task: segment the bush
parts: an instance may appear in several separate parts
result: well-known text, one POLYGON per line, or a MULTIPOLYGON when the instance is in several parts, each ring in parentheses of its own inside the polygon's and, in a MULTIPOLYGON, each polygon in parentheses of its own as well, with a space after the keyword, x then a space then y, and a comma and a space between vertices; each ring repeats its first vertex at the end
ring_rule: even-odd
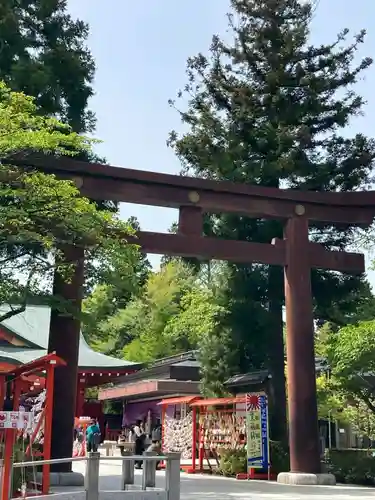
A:
POLYGON ((369 485, 375 485, 375 458, 372 454, 372 451, 364 450, 327 450, 325 456, 325 463, 327 472, 334 474, 338 483, 339 482, 348 484, 369 485))
MULTIPOLYGON (((247 473, 247 456, 246 447, 242 448, 225 450, 220 451, 220 465, 219 469, 222 474, 226 476, 232 477, 240 473, 247 473)), ((288 447, 279 442, 270 441, 270 451, 271 469, 273 473, 277 474, 280 472, 285 472, 290 470, 289 452, 288 447)), ((267 470, 262 471, 267 473, 267 470)))
POLYGON ((233 477, 240 473, 247 473, 247 453, 244 447, 243 448, 224 450, 221 452, 219 471, 225 476, 233 477))
MULTIPOLYGON (((325 454, 324 464, 327 472, 335 475, 337 482, 341 483, 362 485, 367 486, 375 486, 375 458, 372 451, 364 450, 327 450, 325 454)), ((226 476, 232 477, 238 474, 247 472, 247 456, 246 447, 238 449, 223 450, 221 454, 220 463, 220 472, 226 476)), ((270 449, 271 469, 274 474, 289 471, 290 467, 289 450, 287 446, 279 442, 270 441, 270 449)))
POLYGON ((271 469, 272 473, 277 474, 281 472, 288 472, 290 469, 290 464, 289 449, 287 445, 277 441, 270 441, 270 457, 271 469))

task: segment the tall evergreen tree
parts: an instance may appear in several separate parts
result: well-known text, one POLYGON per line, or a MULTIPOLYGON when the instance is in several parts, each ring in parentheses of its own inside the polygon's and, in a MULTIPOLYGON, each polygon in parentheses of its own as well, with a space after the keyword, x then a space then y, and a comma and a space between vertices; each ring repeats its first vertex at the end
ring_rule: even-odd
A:
POLYGON ((84 132, 91 131, 95 124, 94 114, 87 108, 89 98, 93 95, 92 83, 94 76, 95 64, 91 54, 86 45, 89 30, 87 24, 79 20, 73 20, 67 11, 67 0, 0 0, 0 17, 1 21, 0 40, 0 78, 15 91, 21 91, 36 98, 36 103, 43 114, 55 116, 71 126, 75 132, 84 132))
MULTIPOLYGON (((227 43, 218 36, 213 37, 208 55, 200 54, 189 59, 187 65, 187 84, 178 97, 182 99, 181 107, 171 100, 189 131, 181 136, 172 131, 169 141, 183 165, 183 172, 208 178, 277 187, 287 187, 318 191, 352 190, 363 187, 368 183, 375 154, 375 142, 360 133, 349 139, 344 132, 351 119, 362 111, 364 100, 352 90, 361 73, 373 62, 368 57, 355 65, 354 59, 359 45, 364 42, 364 31, 355 36, 352 43, 346 43, 348 29, 339 34, 333 43, 314 47, 309 44, 309 28, 313 10, 312 3, 295 0, 231 0, 231 11, 228 17, 232 41, 227 43)), ((232 339, 240 354, 235 371, 268 366, 273 374, 275 404, 272 412, 271 429, 274 439, 283 439, 285 435, 285 395, 282 323, 283 289, 283 274, 280 268, 255 265, 244 266, 230 265, 227 299, 230 303, 232 339)), ((360 279, 317 270, 312 276, 316 318, 335 321, 339 307, 355 308, 355 302, 348 303, 347 297, 362 284, 360 279), (336 308, 328 307, 334 299, 336 308)), ((269 243, 273 237, 282 237, 282 223, 223 214, 211 218, 211 231, 220 237, 269 243)), ((354 230, 348 226, 330 227, 319 225, 311 229, 311 238, 331 248, 345 248, 352 240, 354 230)))

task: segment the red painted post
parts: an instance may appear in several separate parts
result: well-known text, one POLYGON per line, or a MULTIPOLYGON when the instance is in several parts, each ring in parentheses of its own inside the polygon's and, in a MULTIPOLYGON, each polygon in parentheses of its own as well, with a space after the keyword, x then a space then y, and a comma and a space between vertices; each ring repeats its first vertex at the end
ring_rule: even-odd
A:
POLYGON ((308 220, 303 216, 296 216, 287 221, 285 232, 286 243, 285 292, 287 336, 287 368, 288 390, 290 458, 291 472, 318 474, 321 470, 318 424, 314 346, 313 311, 311 289, 311 273, 308 246, 308 220))
POLYGON ((4 400, 6 393, 6 385, 5 376, 1 375, 0 376, 0 411, 4 410, 3 409, 4 404, 4 400))
MULTIPOLYGON (((52 423, 53 411, 53 402, 54 380, 54 367, 51 361, 46 370, 46 398, 44 420, 44 431, 43 454, 43 460, 50 460, 51 458, 52 423)), ((42 478, 42 494, 46 496, 49 492, 50 484, 50 465, 48 464, 43 465, 42 478)))
MULTIPOLYGON (((161 411, 161 447, 163 451, 161 452, 165 453, 164 447, 165 437, 165 429, 166 421, 165 423, 166 415, 166 407, 163 405, 162 404, 161 411)), ((163 466, 167 465, 166 464, 163 460, 160 465, 163 466)))
POLYGON ((2 475, 3 473, 2 481, 1 496, 1 500, 8 500, 12 497, 10 489, 11 487, 12 461, 14 444, 15 436, 17 431, 14 429, 5 429, 5 444, 4 449, 3 468, 2 475))
MULTIPOLYGON (((199 471, 202 472, 204 468, 203 464, 204 456, 204 445, 205 447, 204 438, 204 433, 202 433, 202 427, 200 423, 199 422, 198 434, 198 438, 199 448, 198 455, 199 471)), ((201 406, 199 411, 201 415, 207 411, 207 408, 201 406)))
POLYGON ((196 460, 197 440, 197 411, 195 406, 193 406, 192 411, 192 469, 195 473, 196 465, 196 460))

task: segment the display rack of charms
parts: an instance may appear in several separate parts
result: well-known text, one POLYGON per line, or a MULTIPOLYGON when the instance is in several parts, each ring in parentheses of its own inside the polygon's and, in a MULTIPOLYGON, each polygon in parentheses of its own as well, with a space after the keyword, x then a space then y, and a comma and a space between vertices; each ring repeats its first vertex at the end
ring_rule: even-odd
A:
POLYGON ((236 398, 218 400, 212 401, 216 404, 210 404, 210 406, 203 407, 201 401, 199 411, 199 428, 198 432, 199 452, 199 469, 203 470, 203 460, 205 459, 210 469, 213 468, 210 459, 214 459, 219 466, 220 457, 224 450, 244 447, 246 443, 246 414, 242 399, 236 398))

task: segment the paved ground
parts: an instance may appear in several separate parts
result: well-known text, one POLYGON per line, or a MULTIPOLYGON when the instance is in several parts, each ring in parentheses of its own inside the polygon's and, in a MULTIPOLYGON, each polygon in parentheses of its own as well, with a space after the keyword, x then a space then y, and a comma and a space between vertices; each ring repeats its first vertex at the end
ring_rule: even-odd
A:
MULTIPOLYGON (((237 481, 233 479, 200 475, 194 475, 181 474, 181 500, 280 500, 354 500, 358 499, 365 500, 375 500, 375 489, 344 486, 327 487, 319 486, 314 487, 300 486, 287 486, 265 481, 237 481)), ((120 490, 121 463, 117 461, 108 461, 102 460, 100 468, 100 490, 120 490)), ((164 472, 157 471, 157 487, 164 487, 164 472)), ((85 466, 83 462, 74 464, 74 470, 78 472, 84 472, 85 466)), ((141 471, 136 471, 136 480, 140 485, 141 477, 141 471)))

